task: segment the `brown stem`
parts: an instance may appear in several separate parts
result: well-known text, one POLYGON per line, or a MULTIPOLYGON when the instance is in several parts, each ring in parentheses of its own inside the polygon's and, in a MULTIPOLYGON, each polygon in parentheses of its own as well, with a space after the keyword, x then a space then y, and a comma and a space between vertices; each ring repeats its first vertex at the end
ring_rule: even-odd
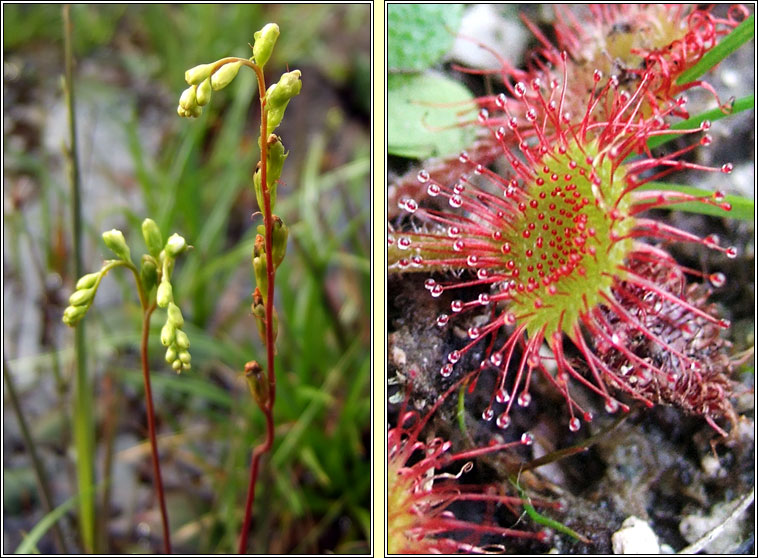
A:
POLYGON ((248 61, 243 61, 256 72, 258 79, 259 93, 261 109, 261 186, 264 205, 263 209, 265 236, 265 247, 267 278, 267 290, 265 306, 265 326, 268 384, 269 393, 267 402, 263 409, 266 423, 266 439, 253 450, 243 524, 241 529, 238 553, 243 555, 246 551, 249 531, 252 518, 252 509, 255 497, 255 489, 261 456, 269 451, 273 443, 274 429, 272 410, 275 400, 274 340, 273 327, 273 307, 275 272, 272 251, 272 216, 270 194, 267 183, 267 140, 268 142, 265 80, 261 68, 248 61))
POLYGON ((170 534, 159 460, 157 443, 155 431, 155 421, 148 360, 148 342, 150 318, 156 307, 155 303, 144 309, 141 345, 141 359, 147 409, 147 417, 155 485, 160 507, 164 541, 164 553, 171 554, 170 534))

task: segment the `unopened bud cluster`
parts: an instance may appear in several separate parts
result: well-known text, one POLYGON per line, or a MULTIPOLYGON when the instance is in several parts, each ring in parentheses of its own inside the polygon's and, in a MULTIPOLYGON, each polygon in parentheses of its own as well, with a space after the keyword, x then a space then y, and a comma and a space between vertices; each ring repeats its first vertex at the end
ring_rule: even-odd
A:
MULTIPOLYGON (((180 309, 174 304, 173 291, 170 279, 176 258, 189 248, 184 238, 177 234, 173 234, 164 245, 159 227, 152 219, 146 218, 141 225, 144 242, 149 252, 141 256, 139 274, 140 290, 144 296, 149 296, 157 286, 155 294, 157 306, 167 308, 167 320, 161 332, 161 341, 167 348, 166 359, 177 372, 190 369, 189 339, 181 328, 184 322, 180 309)), ((77 282, 75 291, 69 299, 69 305, 64 312, 62 320, 66 324, 73 327, 83 318, 94 300, 96 291, 103 277, 114 267, 123 266, 129 267, 136 275, 137 269, 131 258, 131 251, 121 230, 113 229, 102 234, 105 245, 115 254, 116 259, 106 260, 100 271, 82 276, 77 282)))
POLYGON ((156 294, 156 301, 159 307, 167 309, 167 319, 161 330, 161 343, 167 348, 165 359, 177 373, 191 368, 191 357, 189 351, 190 344, 188 336, 182 329, 184 321, 181 311, 174 302, 173 289, 170 280, 176 258, 189 248, 184 238, 177 234, 172 234, 159 254, 159 259, 162 271, 156 294))
MULTIPOLYGON (((247 60, 228 58, 211 63, 198 65, 185 72, 185 81, 190 86, 181 93, 177 114, 182 117, 199 117, 202 113, 202 107, 210 102, 212 91, 218 91, 228 86, 237 75, 240 68, 247 60)), ((299 93, 301 85, 299 78, 301 73, 297 70, 283 74, 279 83, 272 85, 266 95, 266 101, 269 106, 268 126, 271 132, 281 122, 286 106, 290 99, 299 93)), ((279 34, 279 26, 270 22, 254 34, 253 56, 249 61, 255 63, 261 70, 270 58, 279 34)))

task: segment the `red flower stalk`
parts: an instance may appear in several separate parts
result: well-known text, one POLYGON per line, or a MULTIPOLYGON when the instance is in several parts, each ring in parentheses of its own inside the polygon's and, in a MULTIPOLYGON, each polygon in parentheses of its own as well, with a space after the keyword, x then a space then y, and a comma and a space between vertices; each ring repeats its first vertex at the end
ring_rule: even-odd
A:
MULTIPOLYGON (((525 432, 519 442, 497 443, 456 453, 450 452, 452 443, 437 436, 423 441, 421 435, 430 418, 450 393, 460 385, 465 378, 451 386, 423 418, 415 411, 406 411, 405 404, 398 417, 398 424, 388 431, 388 554, 420 554, 483 553, 487 551, 478 541, 488 535, 537 539, 545 542, 549 535, 546 531, 532 532, 502 527, 487 522, 479 523, 456 517, 449 507, 455 502, 480 502, 492 505, 504 504, 510 507, 521 504, 520 498, 496 494, 493 486, 464 485, 458 482, 459 477, 473 467, 471 460, 477 457, 531 444, 534 438, 525 432), (445 473, 440 470, 458 461, 465 462, 458 474, 445 473)), ((541 501, 540 505, 552 505, 541 501)))
MULTIPOLYGON (((629 346, 630 334, 622 338, 606 318, 610 311, 633 336, 644 337, 655 351, 669 354, 675 369, 697 372, 701 364, 696 353, 680 348, 640 317, 655 314, 655 300, 722 329, 730 325, 668 283, 689 273, 660 247, 641 242, 643 236, 663 242, 694 242, 735 257, 736 249, 720 247, 716 236, 699 237, 643 215, 645 211, 693 200, 729 209, 719 191, 711 197, 698 197, 671 191, 644 191, 640 187, 678 169, 716 170, 680 160, 681 155, 697 147, 697 143, 668 155, 653 157, 645 145, 649 137, 670 132, 664 118, 676 110, 677 104, 662 109, 654 116, 645 116, 642 108, 659 78, 652 72, 645 72, 633 93, 624 92, 615 76, 604 82, 600 72, 593 72, 593 86, 578 117, 564 109, 571 86, 567 53, 562 53, 563 85, 555 79, 513 85, 515 100, 508 102, 501 93, 495 104, 505 112, 507 129, 482 110, 479 119, 499 144, 512 173, 504 177, 462 155, 474 175, 461 177, 452 187, 430 179, 426 170, 417 174, 429 197, 446 200, 452 210, 421 206, 412 198, 401 199, 400 208, 415 216, 416 231, 389 235, 389 261, 398 270, 470 270, 476 278, 443 282, 430 278, 425 285, 434 298, 449 290, 478 286, 487 288, 472 300, 454 299, 451 309, 453 316, 480 311, 488 314, 468 330, 469 343, 449 354, 439 373, 448 377, 464 354, 488 338, 484 368, 494 368, 499 375, 498 385, 481 417, 490 421, 495 415, 494 404, 503 405, 496 424, 506 429, 514 402, 521 406, 530 405, 530 380, 535 371, 564 396, 570 412, 569 428, 574 432, 593 417, 571 395, 577 383, 602 396, 607 412, 629 408, 608 391, 610 386, 650 405, 663 400, 642 387, 651 375, 661 384, 670 381, 672 369, 638 356, 629 346), (610 367, 604 357, 613 350, 633 365, 637 380, 610 367), (582 356, 589 374, 581 374, 563 347, 567 338, 582 356), (519 111, 529 123, 530 139, 521 133, 520 122, 511 112, 512 103, 520 103, 519 111), (519 153, 512 152, 508 146, 516 143, 519 153), (655 272, 641 263, 656 264, 655 272), (543 354, 546 341, 551 355, 543 354)), ((718 404, 704 411, 697 405, 686 408, 713 418, 724 410, 718 404)), ((700 128, 677 132, 688 135, 709 129, 709 122, 700 128)), ((443 328, 451 318, 443 313, 436 322, 443 328)), ((685 336, 687 323, 671 322, 685 336)), ((727 163, 719 170, 728 174, 733 166, 727 163)), ((713 274, 713 282, 723 282, 722 274, 713 274)), ((698 144, 709 145, 710 137, 705 135, 698 144)))

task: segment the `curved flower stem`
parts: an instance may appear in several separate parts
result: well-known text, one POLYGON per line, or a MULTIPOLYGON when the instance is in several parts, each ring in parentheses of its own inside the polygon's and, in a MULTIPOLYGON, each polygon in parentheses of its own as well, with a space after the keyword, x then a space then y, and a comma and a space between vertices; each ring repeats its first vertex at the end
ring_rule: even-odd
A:
POLYGON ((246 551, 255 495, 255 490, 261 457, 272 448, 274 434, 273 407, 275 400, 274 338, 273 327, 273 310, 275 271, 272 252, 272 237, 273 221, 270 196, 267 180, 267 147, 268 138, 265 78, 260 67, 246 59, 224 59, 218 62, 218 67, 230 61, 240 61, 256 72, 258 82, 261 111, 260 141, 261 153, 261 185, 263 197, 264 234, 267 277, 267 289, 265 307, 265 339, 267 359, 268 393, 267 403, 262 406, 266 423, 266 436, 263 442, 254 448, 251 461, 249 482, 243 522, 240 535, 238 553, 243 555, 246 551))
MULTIPOLYGON (((164 551, 167 555, 171 553, 170 533, 161 474, 155 430, 155 421, 148 360, 148 343, 150 318, 157 305, 153 303, 149 307, 143 305, 143 318, 141 348, 141 358, 147 410, 147 417, 155 485, 160 507, 164 539, 164 551)), ((140 288, 140 294, 142 299, 142 289, 140 288)))

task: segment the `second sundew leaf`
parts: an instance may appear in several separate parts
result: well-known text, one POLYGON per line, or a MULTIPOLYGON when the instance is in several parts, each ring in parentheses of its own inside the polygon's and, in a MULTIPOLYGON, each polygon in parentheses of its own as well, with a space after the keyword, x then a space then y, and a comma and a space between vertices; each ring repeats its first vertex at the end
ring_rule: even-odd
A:
POLYGON ((476 128, 464 124, 473 118, 474 112, 473 96, 470 91, 460 84, 443 76, 432 73, 412 75, 388 75, 388 106, 392 107, 388 114, 388 153, 398 156, 423 159, 428 157, 449 155, 458 152, 473 142, 476 136, 476 128))
POLYGON ((452 46, 455 33, 460 25, 464 4, 390 4, 387 8, 388 69, 393 70, 424 70, 437 63, 452 46))
POLYGON ((708 71, 741 46, 754 37, 754 15, 750 15, 713 48, 706 52, 697 64, 681 74, 677 81, 677 85, 682 85, 697 79, 708 71))

